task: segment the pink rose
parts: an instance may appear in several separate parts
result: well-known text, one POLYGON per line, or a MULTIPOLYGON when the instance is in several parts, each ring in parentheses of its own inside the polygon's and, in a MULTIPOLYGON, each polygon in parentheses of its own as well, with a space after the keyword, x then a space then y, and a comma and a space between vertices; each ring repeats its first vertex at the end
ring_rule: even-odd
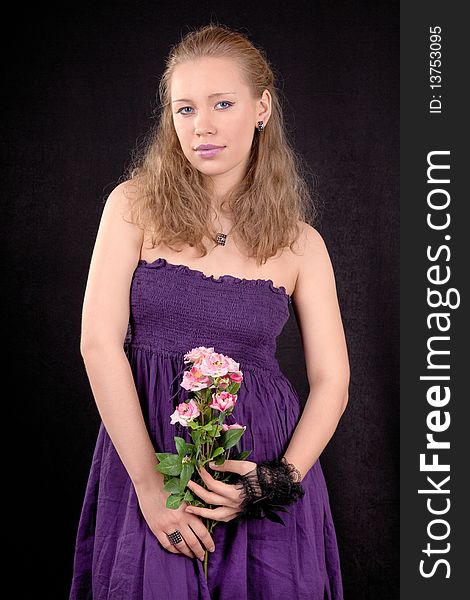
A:
POLYGON ((191 391, 197 391, 209 387, 212 383, 212 379, 201 372, 198 365, 194 365, 190 370, 184 372, 182 380, 181 385, 184 389, 191 391))
POLYGON ((227 425, 224 423, 221 428, 221 432, 223 433, 231 429, 246 429, 246 426, 243 426, 237 423, 231 425, 227 425))
POLYGON ((235 371, 239 371, 240 367, 239 363, 235 361, 230 357, 227 357, 228 364, 229 368, 229 371, 233 372, 235 371))
POLYGON ((201 360, 208 354, 215 352, 213 347, 209 348, 201 346, 193 349, 191 351, 184 355, 184 362, 191 362, 195 363, 201 360))
POLYGON ((231 361, 225 355, 214 352, 212 352, 203 357, 201 361, 198 364, 198 366, 203 373, 210 376, 214 377, 218 377, 226 375, 230 371, 230 367, 231 361))
POLYGON ((218 394, 213 394, 211 404, 208 405, 214 409, 219 410, 222 412, 226 411, 234 407, 236 403, 237 399, 237 395, 234 395, 227 392, 222 392, 218 394))
POLYGON ((194 400, 190 400, 189 403, 184 402, 179 404, 174 412, 171 416, 171 424, 179 423, 184 426, 187 426, 188 422, 199 416, 200 412, 197 405, 194 400))
POLYGON ((238 371, 232 372, 229 375, 232 381, 238 382, 242 382, 243 380, 243 375, 241 371, 237 370, 238 371))

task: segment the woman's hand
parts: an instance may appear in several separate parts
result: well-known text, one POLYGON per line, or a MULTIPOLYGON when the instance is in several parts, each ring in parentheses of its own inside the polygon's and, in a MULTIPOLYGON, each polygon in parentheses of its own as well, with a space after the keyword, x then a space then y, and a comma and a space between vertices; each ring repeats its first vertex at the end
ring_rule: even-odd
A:
POLYGON ((197 557, 203 562, 206 547, 211 552, 215 547, 214 542, 209 532, 201 519, 185 512, 187 502, 182 502, 178 509, 167 509, 166 500, 171 494, 164 491, 157 492, 146 490, 137 492, 140 508, 149 527, 163 547, 171 553, 181 553, 191 558, 197 557), (167 536, 176 530, 180 531, 183 540, 173 546, 167 536))
MULTIPOLYGON (((214 520, 227 522, 237 517, 241 511, 240 508, 243 499, 239 489, 233 484, 228 484, 215 479, 203 466, 199 472, 208 489, 206 489, 192 480, 189 481, 187 485, 191 492, 196 495, 207 504, 221 505, 215 509, 211 509, 190 505, 185 510, 186 513, 192 513, 205 518, 209 518, 214 520)), ((221 472, 232 472, 243 476, 257 468, 257 463, 251 461, 239 460, 227 460, 221 465, 215 465, 214 470, 221 472)))

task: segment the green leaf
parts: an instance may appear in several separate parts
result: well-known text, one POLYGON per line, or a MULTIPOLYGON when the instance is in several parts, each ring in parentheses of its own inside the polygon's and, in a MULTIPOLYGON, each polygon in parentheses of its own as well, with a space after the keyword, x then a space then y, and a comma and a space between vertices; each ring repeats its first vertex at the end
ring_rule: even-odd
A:
POLYGON ((248 450, 250 451, 245 451, 240 453, 239 455, 233 456, 230 458, 233 460, 245 460, 252 452, 252 450, 248 450))
POLYGON ((171 453, 156 453, 156 455, 159 461, 162 461, 168 457, 174 455, 171 453))
POLYGON ((190 463, 185 463, 182 465, 182 469, 180 479, 180 487, 179 489, 182 494, 186 488, 187 484, 194 472, 194 466, 190 463))
POLYGON ((178 509, 183 501, 183 497, 180 495, 170 495, 167 499, 166 503, 166 507, 170 509, 178 509))
POLYGON ((157 470, 165 474, 175 476, 179 476, 181 472, 182 468, 182 461, 180 456, 176 455, 171 455, 157 465, 157 470))
POLYGON ((234 382, 228 386, 225 391, 226 391, 231 394, 236 395, 237 392, 240 386, 240 383, 236 382, 234 382))
POLYGON ((186 452, 186 442, 183 438, 176 436, 174 438, 177 451, 179 456, 184 456, 186 452))
POLYGON ((178 477, 174 477, 169 480, 164 486, 164 490, 173 494, 179 494, 180 492, 180 478, 178 477))
POLYGON ((245 431, 242 427, 239 429, 230 429, 225 432, 222 444, 226 450, 236 445, 245 431))
POLYGON ((193 430, 190 435, 193 441, 196 446, 199 446, 201 442, 201 431, 199 430, 193 430))
POLYGON ((155 466, 155 470, 161 473, 165 474, 166 472, 166 468, 163 461, 160 462, 160 463, 155 466))
POLYGON ((222 447, 218 447, 213 453, 212 457, 214 458, 219 455, 224 453, 225 451, 226 450, 222 447))
POLYGON ((190 489, 186 489, 186 491, 183 499, 185 500, 183 501, 189 502, 187 503, 194 501, 194 497, 191 492, 190 489))

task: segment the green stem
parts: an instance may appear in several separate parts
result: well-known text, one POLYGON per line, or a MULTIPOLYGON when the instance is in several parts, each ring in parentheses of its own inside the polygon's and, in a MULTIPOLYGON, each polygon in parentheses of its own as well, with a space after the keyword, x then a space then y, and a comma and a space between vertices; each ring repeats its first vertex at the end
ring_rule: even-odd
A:
POLYGON ((209 553, 207 549, 205 550, 204 559, 204 573, 206 581, 207 583, 208 579, 207 571, 208 569, 208 555, 209 553))
MULTIPOLYGON (((209 552, 206 548, 204 555, 204 573, 206 581, 207 583, 208 579, 208 562, 209 552)), ((205 519, 206 528, 207 528, 210 533, 211 530, 210 521, 209 517, 205 519)))
POLYGON ((215 439, 218 429, 219 424, 218 421, 215 430, 214 435, 212 439, 212 444, 209 452, 209 456, 213 455, 212 454, 213 448, 215 441, 215 439))
MULTIPOLYGON (((213 530, 214 529, 218 522, 218 521, 210 519, 211 518, 206 518, 205 521, 206 527, 211 535, 213 530)), ((206 548, 204 556, 204 573, 206 581, 208 580, 208 564, 209 552, 206 548)))

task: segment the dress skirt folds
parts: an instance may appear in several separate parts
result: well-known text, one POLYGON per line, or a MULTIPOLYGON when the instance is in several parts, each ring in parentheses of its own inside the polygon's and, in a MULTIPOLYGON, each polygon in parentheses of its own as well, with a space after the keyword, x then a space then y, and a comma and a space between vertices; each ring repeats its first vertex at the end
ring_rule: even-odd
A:
MULTIPOLYGON (((209 555, 207 583, 201 560, 166 551, 150 530, 141 513, 132 483, 103 425, 101 425, 92 462, 77 534, 70 600, 336 600, 344 600, 337 543, 324 476, 318 459, 303 479, 304 496, 280 514, 286 526, 264 519, 220 521, 211 533, 217 550, 209 555)), ((271 280, 239 278, 226 274, 218 279, 183 265, 177 265, 160 258, 153 262, 139 261, 132 278, 129 327, 124 349, 130 364, 147 427, 156 452, 175 452, 174 436, 178 435, 190 442, 188 428, 172 426, 169 419, 177 404, 185 400, 188 393, 180 384, 185 365, 182 357, 194 347, 207 346, 239 362, 244 378, 232 418, 247 428, 238 445, 241 451, 252 450, 247 460, 258 462, 279 457, 285 452, 301 414, 301 402, 291 382, 281 371, 275 355, 277 339, 289 317, 290 298, 284 287, 276 287, 271 280)))

